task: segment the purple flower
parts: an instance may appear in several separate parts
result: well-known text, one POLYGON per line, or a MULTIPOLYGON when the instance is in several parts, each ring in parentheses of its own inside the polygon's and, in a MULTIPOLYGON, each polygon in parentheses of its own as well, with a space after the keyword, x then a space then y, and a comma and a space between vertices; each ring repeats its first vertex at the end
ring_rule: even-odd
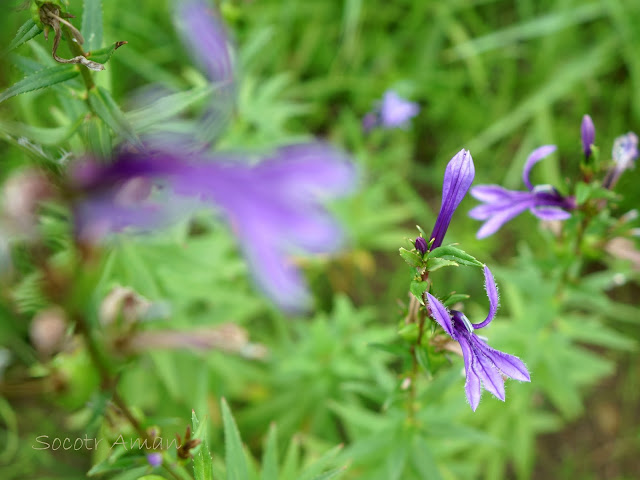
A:
POLYGON ((415 116, 419 113, 420 109, 418 104, 404 99, 391 89, 385 92, 381 102, 375 110, 367 114, 363 119, 363 127, 366 132, 377 126, 381 126, 388 129, 393 128, 403 127, 415 116))
POLYGON ((345 155, 321 143, 282 147, 253 167, 246 158, 201 153, 188 155, 166 151, 151 153, 122 153, 114 164, 102 166, 86 163, 76 170, 75 179, 76 202, 75 213, 77 231, 81 240, 95 242, 109 232, 126 228, 149 229, 168 223, 177 216, 170 208, 178 201, 196 200, 220 212, 232 228, 250 264, 251 272, 261 289, 284 309, 291 311, 309 307, 310 297, 300 271, 293 261, 294 256, 334 252, 342 245, 342 229, 323 207, 325 201, 347 193, 353 187, 355 172, 345 155))
POLYGON ((158 467, 163 464, 162 463, 163 457, 162 459, 162 454, 158 452, 153 452, 146 455, 149 464, 153 467, 158 467))
POLYGON ((576 207, 574 198, 561 195, 552 185, 539 185, 534 187, 529 180, 530 171, 535 164, 555 151, 557 146, 547 145, 534 150, 528 158, 523 171, 523 181, 529 191, 511 191, 497 185, 480 185, 471 189, 472 196, 484 203, 474 208, 469 212, 469 216, 477 220, 485 220, 476 237, 480 239, 494 234, 504 224, 524 211, 528 209, 536 216, 543 220, 566 220, 572 215, 568 212, 576 207))
POLYGON ((592 152, 591 148, 594 143, 595 137, 595 128, 592 120, 590 116, 586 114, 583 117, 581 125, 581 139, 585 158, 589 158, 592 152))
POLYGON ((467 398, 474 412, 480 402, 482 386, 500 400, 505 401, 504 376, 521 381, 530 381, 529 371, 519 358, 499 351, 492 348, 482 339, 473 332, 484 327, 492 321, 496 314, 499 302, 497 288, 492 274, 485 265, 484 270, 486 291, 490 302, 490 308, 489 313, 484 321, 478 324, 472 324, 463 313, 455 310, 448 311, 435 297, 427 293, 428 303, 432 318, 440 325, 451 338, 459 343, 462 351, 464 361, 466 378, 465 389, 467 398))
POLYGON ((612 151, 612 158, 615 164, 607 173, 603 182, 603 187, 610 189, 614 187, 622 173, 626 170, 634 167, 636 158, 638 157, 638 138, 636 133, 630 132, 615 139, 612 151))
POLYGON ((451 159, 446 168, 443 184, 442 198, 442 202, 440 210, 430 238, 433 239, 432 250, 440 246, 443 240, 453 215, 456 209, 466 194, 473 181, 475 174, 475 170, 472 158, 469 151, 463 149, 451 159))

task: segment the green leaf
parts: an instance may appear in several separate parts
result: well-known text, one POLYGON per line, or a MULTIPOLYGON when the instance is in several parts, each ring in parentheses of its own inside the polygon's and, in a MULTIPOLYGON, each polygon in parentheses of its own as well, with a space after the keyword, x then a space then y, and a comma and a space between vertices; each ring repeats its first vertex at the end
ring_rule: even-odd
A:
POLYGON ((112 44, 114 45, 97 50, 89 51, 88 58, 93 61, 102 64, 106 64, 117 49, 128 43, 122 41, 112 44))
POLYGON ((414 252, 406 250, 406 249, 401 247, 399 250, 400 255, 410 266, 418 268, 423 266, 424 261, 420 255, 414 252))
POLYGON ((420 303, 424 305, 424 299, 423 301, 424 293, 428 288, 429 285, 428 282, 421 281, 417 281, 413 280, 410 285, 410 290, 413 295, 420 301, 420 303))
POLYGON ((470 296, 466 294, 452 294, 449 296, 442 302, 445 307, 449 307, 453 305, 458 302, 468 299, 470 296))
POLYGON ((85 41, 84 48, 89 51, 99 47, 102 43, 103 30, 102 13, 102 0, 84 0, 84 7, 81 31, 85 41))
POLYGON ((575 193, 575 200, 578 205, 582 205, 589 197, 590 193, 590 186, 583 182, 579 182, 576 186, 575 193))
POLYGON ((21 80, 4 91, 0 96, 0 102, 17 95, 44 88, 60 83, 75 77, 80 73, 75 65, 61 65, 38 71, 21 80))
POLYGON ((262 459, 262 465, 261 480, 278 480, 279 471, 278 468, 277 439, 277 429, 275 423, 270 426, 262 459))
POLYGON ((225 457, 227 469, 227 480, 248 480, 249 476, 247 461, 244 452, 240 434, 229 407, 224 397, 221 402, 223 423, 224 427, 225 449, 225 457))
POLYGON ((2 56, 6 55, 9 52, 30 40, 43 31, 32 19, 28 19, 19 29, 16 35, 7 48, 2 52, 2 56))
POLYGON ((115 133, 134 145, 141 146, 141 143, 132 127, 125 116, 107 90, 101 87, 97 87, 89 92, 89 103, 96 113, 115 133))
POLYGON ((212 459, 208 444, 207 431, 207 423, 205 422, 200 423, 196 415, 195 411, 192 411, 192 425, 194 433, 194 437, 202 440, 194 457, 194 466, 193 464, 195 480, 213 480, 212 459))
POLYGON ((427 260, 427 270, 430 272, 435 271, 441 268, 448 266, 460 266, 456 261, 439 258, 431 258, 427 260))
POLYGON ((185 92, 181 92, 163 97, 143 108, 133 111, 127 113, 126 116, 137 131, 143 131, 154 125, 164 122, 183 112, 198 102, 208 97, 212 92, 212 87, 209 85, 205 87, 197 87, 185 92))
POLYGON ((0 121, 0 130, 10 135, 18 137, 24 137, 37 142, 43 145, 59 145, 67 140, 73 135, 83 122, 84 116, 80 116, 73 124, 52 128, 48 128, 38 127, 26 124, 0 121))
POLYGON ((449 245, 436 248, 428 253, 427 258, 431 259, 434 258, 438 258, 455 261, 457 263, 462 265, 482 267, 485 265, 472 256, 462 250, 450 245, 449 245))

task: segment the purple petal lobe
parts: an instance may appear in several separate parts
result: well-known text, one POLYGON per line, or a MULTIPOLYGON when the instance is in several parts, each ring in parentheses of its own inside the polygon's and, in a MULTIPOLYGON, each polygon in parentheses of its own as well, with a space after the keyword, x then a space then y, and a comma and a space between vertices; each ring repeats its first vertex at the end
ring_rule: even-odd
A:
POLYGON ((475 170, 472 158, 469 151, 463 149, 454 156, 448 164, 445 172, 443 186, 442 203, 431 237, 434 241, 431 248, 437 248, 441 245, 454 213, 456 209, 466 194, 473 181, 475 174, 475 170))
POLYGON ((433 296, 429 293, 427 293, 428 304, 431 311, 431 315, 434 320, 445 330, 445 332, 455 340, 457 339, 457 335, 453 327, 450 314, 444 306, 433 296))
POLYGON ((484 269, 485 283, 485 287, 490 303, 490 309, 488 314, 485 320, 478 324, 473 324, 473 327, 476 329, 482 328, 489 324, 493 319, 496 315, 499 304, 499 297, 496 283, 492 274, 488 267, 485 264, 484 269))
POLYGON ((555 151, 557 147, 554 145, 545 145, 534 150, 528 157, 523 170, 523 181, 527 188, 530 192, 533 188, 529 178, 530 172, 534 165, 555 151))
POLYGON ((534 215, 542 220, 550 221, 553 220, 566 220, 571 217, 570 213, 560 208, 554 207, 544 207, 540 208, 536 207, 537 208, 531 208, 530 210, 534 215))
POLYGON ((202 0, 184 0, 180 5, 178 15, 183 24, 179 31, 186 47, 193 60, 203 68, 213 83, 225 85, 233 85, 234 71, 229 41, 224 26, 211 6, 202 0))
POLYGON ((498 370, 499 370, 505 375, 515 380, 530 382, 530 375, 525 365, 518 357, 493 349, 480 339, 476 337, 475 347, 476 346, 478 351, 491 360, 498 370))
POLYGON ((489 203, 498 203, 504 201, 508 201, 511 197, 512 192, 498 185, 479 185, 471 188, 470 193, 473 197, 482 202, 489 203))
POLYGON ((497 206, 492 215, 482 226, 477 233, 476 237, 479 239, 485 238, 495 233, 507 222, 532 206, 534 202, 533 198, 530 198, 510 206, 497 206))
POLYGON ((476 411, 481 398, 481 381, 474 368, 475 356, 466 338, 461 338, 459 342, 462 350, 465 368, 465 377, 466 375, 465 390, 466 396, 473 411, 476 411))
POLYGON ((595 137, 595 128, 592 120, 590 116, 586 114, 583 117, 581 125, 581 138, 583 149, 584 154, 587 159, 591 153, 591 147, 594 143, 595 137))
POLYGON ((382 126, 388 128, 403 127, 408 121, 419 113, 420 109, 419 105, 413 102, 408 101, 399 96, 395 91, 388 90, 384 95, 380 109, 380 118, 382 126))

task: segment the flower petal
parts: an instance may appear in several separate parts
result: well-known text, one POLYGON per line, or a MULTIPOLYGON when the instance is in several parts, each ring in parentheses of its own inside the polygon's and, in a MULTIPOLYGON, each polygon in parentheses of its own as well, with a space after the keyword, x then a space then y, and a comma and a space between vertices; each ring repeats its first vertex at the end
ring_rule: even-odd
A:
POLYGON ((419 104, 408 101, 401 97, 394 90, 389 90, 385 92, 380 108, 380 119, 383 127, 390 128, 401 127, 420 112, 419 104))
POLYGON ((453 215, 456 209, 466 194, 473 181, 475 174, 475 170, 472 158, 469 151, 463 149, 454 156, 448 164, 445 172, 443 184, 442 203, 435 225, 430 238, 434 239, 432 249, 441 246, 443 240, 453 215))
POLYGON ((469 343, 466 338, 461 338, 459 342, 462 350, 465 368, 465 374, 466 378, 465 385, 465 392, 468 400, 473 411, 476 411, 481 397, 481 381, 474 368, 475 356, 469 343))
POLYGON ((491 322, 496 315, 499 304, 499 297, 497 287, 493 275, 489 269, 485 264, 484 269, 485 283, 485 287, 490 303, 490 309, 488 314, 485 320, 478 324, 472 324, 475 329, 483 328, 491 322))
POLYGON ((445 331, 449 336, 455 340, 457 340, 457 335, 453 327, 450 314, 444 306, 433 296, 427 292, 428 304, 431 312, 431 316, 445 331))
POLYGON ((475 346, 477 350, 490 359, 496 367, 499 370, 505 375, 516 380, 530 382, 530 377, 529 373, 523 362, 517 357, 497 350, 492 348, 476 336, 475 346))
POLYGON ((531 213, 532 213, 537 217, 542 220, 550 221, 553 220, 566 220, 571 217, 571 213, 568 212, 560 208, 554 207, 535 207, 530 209, 531 213))
POLYGON ((538 148, 533 151, 528 157, 523 170, 523 181, 527 188, 530 192, 533 188, 529 178, 530 172, 534 165, 555 151, 557 147, 554 145, 546 145, 538 148))
POLYGON ((473 197, 482 202, 489 203, 496 203, 507 200, 510 198, 512 191, 508 190, 503 187, 496 185, 479 185, 471 188, 470 193, 473 197))
POLYGON ((531 198, 506 208, 502 207, 496 209, 496 211, 482 226, 477 233, 476 238, 481 239, 490 236, 499 230, 504 224, 518 215, 530 207, 534 201, 532 197, 531 198))

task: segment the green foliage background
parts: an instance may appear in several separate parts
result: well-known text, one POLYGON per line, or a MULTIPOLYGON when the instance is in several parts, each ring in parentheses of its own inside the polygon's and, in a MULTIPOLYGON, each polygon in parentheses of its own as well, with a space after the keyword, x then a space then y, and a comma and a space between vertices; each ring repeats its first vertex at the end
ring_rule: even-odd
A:
MULTIPOLYGON (((158 318, 141 328, 149 331, 205 329, 230 322, 246 328, 252 341, 268 348, 267 359, 256 360, 215 350, 148 351, 134 357, 113 357, 120 394, 147 426, 156 425, 167 439, 183 433, 193 409, 202 422, 213 457, 212 467, 196 456, 196 468, 213 471, 213 478, 352 478, 375 479, 537 478, 632 479, 637 475, 640 428, 637 421, 639 362, 638 265, 605 256, 598 248, 587 251, 581 278, 567 284, 561 272, 575 261, 531 215, 522 215, 486 241, 474 238, 479 224, 465 216, 475 201, 464 199, 445 240, 457 243, 493 268, 502 294, 502 309, 489 331, 492 346, 520 356, 532 371, 532 384, 508 383, 506 404, 485 395, 475 415, 465 402, 460 358, 419 378, 419 413, 415 422, 407 421, 403 381, 407 359, 397 332, 412 274, 396 253, 405 238, 414 238, 416 223, 429 230, 438 211, 445 163, 462 147, 470 150, 476 166, 476 184, 493 183, 520 190, 522 165, 530 151, 541 144, 557 143, 560 153, 539 164, 534 177, 563 188, 579 173, 581 116, 590 113, 597 127, 596 142, 606 155, 615 136, 640 127, 640 3, 634 0, 484 1, 240 0, 218 3, 236 43, 241 82, 236 113, 220 142, 220 148, 264 148, 318 135, 351 152, 363 171, 359 193, 332 206, 348 232, 351 247, 335 259, 313 259, 304 264, 318 307, 310 317, 286 317, 253 290, 247 268, 230 233, 214 219, 198 218, 204 233, 193 237, 187 221, 149 237, 118 236, 90 277, 76 279, 80 290, 86 284, 85 312, 95 324, 101 301, 114 285, 127 285, 159 306, 158 318), (389 87, 421 105, 422 111, 409 128, 363 135, 360 120, 389 87), (243 457, 240 434, 249 459, 243 457)), ((4 478, 81 478, 114 451, 39 451, 32 448, 36 436, 100 436, 135 435, 121 419, 102 420, 107 404, 84 351, 58 358, 53 370, 66 372, 71 383, 61 392, 4 391, 0 404, 0 476, 4 478)), ((96 78, 127 113, 135 108, 134 92, 153 82, 173 93, 201 86, 205 81, 189 61, 175 35, 170 1, 103 1, 103 45, 128 40, 96 78)), ((15 168, 87 150, 80 132, 60 140, 59 129, 75 122, 72 104, 57 87, 16 97, 0 105, 0 177, 5 180, 15 168), (16 120, 38 129, 15 133, 7 125, 16 120)), ((2 344, 13 351, 20 365, 5 377, 42 370, 28 338, 29 321, 47 302, 35 288, 37 272, 25 258, 24 281, 5 295, 0 318, 2 344)), ((482 317, 487 307, 478 271, 460 268, 440 270, 435 292, 466 291, 468 317, 482 317)), ((67 225, 45 217, 40 226, 61 263, 71 251, 67 225)), ((639 169, 627 172, 616 189, 623 195, 613 212, 619 215, 639 205, 639 169)), ((0 45, 7 46, 28 15, 5 1, 0 22, 0 45)), ((96 478, 134 479, 153 474, 140 457, 124 452, 125 466, 96 478)), ((52 66, 48 44, 41 35, 16 51, 18 56, 52 66)), ((23 76, 5 56, 0 67, 0 87, 3 91, 23 76)), ((70 11, 82 19, 83 1, 71 0, 70 11)))

